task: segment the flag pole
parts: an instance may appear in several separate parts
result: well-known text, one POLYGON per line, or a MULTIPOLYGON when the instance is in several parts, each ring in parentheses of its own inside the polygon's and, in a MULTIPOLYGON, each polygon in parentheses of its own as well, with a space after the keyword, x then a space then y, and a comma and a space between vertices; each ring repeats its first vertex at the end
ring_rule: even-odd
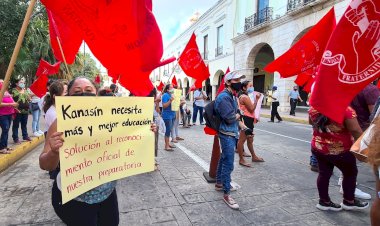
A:
POLYGON ((0 100, 2 99, 5 91, 9 85, 10 78, 12 73, 14 69, 14 66, 17 60, 18 55, 22 45, 23 40, 25 36, 26 31, 35 5, 37 0, 31 0, 26 13, 20 32, 14 49, 11 58, 6 74, 4 78, 4 82, 2 88, 0 92, 0 100))
POLYGON ((68 74, 67 74, 66 78, 69 80, 73 79, 72 78, 72 76, 68 67, 67 63, 63 50, 59 37, 57 35, 56 39, 57 38, 58 45, 60 49, 61 54, 64 61, 65 67, 67 71, 68 74))
POLYGON ((175 70, 179 64, 177 60, 177 62, 176 65, 174 67, 172 72, 169 77, 167 84, 169 84, 171 81, 171 79, 173 75, 175 70))

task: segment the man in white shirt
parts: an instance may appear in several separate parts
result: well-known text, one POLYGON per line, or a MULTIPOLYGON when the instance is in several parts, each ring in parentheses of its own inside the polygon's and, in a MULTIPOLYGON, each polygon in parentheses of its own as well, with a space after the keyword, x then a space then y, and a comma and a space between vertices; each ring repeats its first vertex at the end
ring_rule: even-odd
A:
POLYGON ((282 120, 281 116, 279 114, 277 109, 279 105, 279 94, 277 90, 277 86, 273 86, 272 91, 272 95, 269 95, 270 98, 272 98, 272 103, 271 116, 271 120, 267 122, 274 122, 274 118, 275 116, 278 120, 278 122, 281 122, 282 120))
POLYGON ((195 125, 198 112, 199 110, 199 120, 201 125, 204 125, 203 120, 203 116, 204 102, 207 98, 207 96, 205 92, 200 88, 198 90, 194 91, 194 96, 193 113, 193 117, 192 122, 193 120, 193 125, 195 125))

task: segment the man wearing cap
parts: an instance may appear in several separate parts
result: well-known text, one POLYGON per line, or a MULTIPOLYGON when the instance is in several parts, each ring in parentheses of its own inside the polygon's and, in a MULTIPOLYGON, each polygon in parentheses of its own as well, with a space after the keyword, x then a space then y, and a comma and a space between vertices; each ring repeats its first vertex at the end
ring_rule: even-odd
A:
POLYGON ((230 195, 230 191, 237 190, 231 186, 231 176, 234 166, 234 155, 239 135, 239 127, 246 131, 246 136, 252 136, 253 132, 242 123, 240 119, 240 114, 237 105, 237 94, 241 89, 241 79, 246 77, 244 75, 240 75, 235 72, 226 73, 224 80, 226 88, 217 97, 215 101, 215 110, 216 114, 221 120, 218 135, 222 152, 218 163, 215 190, 224 192, 223 200, 231 209, 239 209, 239 205, 234 201, 230 195))
POLYGON ((300 96, 298 89, 298 87, 296 86, 294 86, 292 91, 290 92, 288 96, 288 100, 290 103, 291 108, 290 113, 290 115, 295 116, 295 110, 297 105, 298 99, 301 103, 303 101, 301 97, 300 96))
POLYGON ((272 98, 272 103, 271 116, 271 120, 267 122, 274 122, 275 115, 278 120, 278 122, 281 122, 282 120, 281 116, 279 114, 277 109, 279 105, 279 93, 277 91, 277 86, 273 86, 272 91, 272 95, 269 95, 270 98, 272 98))

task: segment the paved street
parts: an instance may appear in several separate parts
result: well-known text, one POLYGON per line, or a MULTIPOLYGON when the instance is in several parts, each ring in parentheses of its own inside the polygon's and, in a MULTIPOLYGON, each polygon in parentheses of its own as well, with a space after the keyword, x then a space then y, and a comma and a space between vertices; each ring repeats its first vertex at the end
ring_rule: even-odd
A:
MULTIPOLYGON (((232 194, 241 207, 239 211, 231 210, 222 200, 222 193, 215 191, 213 184, 208 184, 201 174, 208 168, 213 138, 203 134, 203 127, 198 125, 188 129, 180 129, 181 136, 185 138, 173 152, 164 152, 163 147, 163 140, 161 135, 159 147, 159 171, 131 177, 118 182, 117 188, 120 212, 120 225, 355 225, 370 225, 369 210, 361 212, 321 212, 315 208, 318 198, 316 183, 317 174, 308 169, 310 150, 311 127, 306 125, 287 122, 279 123, 266 123, 267 119, 263 118, 263 122, 258 124, 256 130, 255 147, 257 154, 265 159, 266 163, 255 163, 251 169, 238 165, 236 154, 235 163, 235 169, 232 176, 234 182, 238 183, 242 188, 232 194)), ((42 146, 40 146, 0 175, 0 225, 63 225, 55 214, 50 202, 51 188, 52 182, 49 178, 47 173, 39 169, 38 158, 42 146)), ((370 168, 363 164, 359 164, 358 187, 374 196, 374 177, 370 168)), ((337 186, 338 170, 333 175, 330 185, 330 194, 334 202, 341 202, 342 197, 337 186)))

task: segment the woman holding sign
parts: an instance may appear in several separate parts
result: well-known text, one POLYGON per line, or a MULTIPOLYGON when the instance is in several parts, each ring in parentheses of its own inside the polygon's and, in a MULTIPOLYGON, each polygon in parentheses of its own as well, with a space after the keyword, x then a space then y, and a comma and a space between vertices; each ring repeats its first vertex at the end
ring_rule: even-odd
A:
POLYGON ((174 99, 173 92, 174 94, 174 89, 172 84, 167 84, 164 89, 163 92, 164 93, 162 97, 163 108, 162 113, 162 117, 165 123, 166 128, 165 135, 165 148, 163 148, 167 151, 173 151, 172 147, 173 148, 175 148, 175 146, 170 145, 169 141, 171 130, 172 130, 176 115, 175 116, 175 111, 172 111, 172 107, 171 105, 174 99))
MULTIPOLYGON (((112 226, 119 224, 119 214, 117 196, 115 188, 116 184, 116 181, 103 184, 79 196, 63 205, 62 200, 60 186, 60 175, 59 173, 53 184, 52 193, 52 204, 56 213, 65 224, 70 225, 108 225, 112 226)), ((62 132, 57 132, 57 121, 54 121, 48 131, 43 152, 41 154, 39 160, 41 169, 52 171, 58 167, 59 163, 59 151, 62 146, 64 141, 62 132)), ((68 96, 96 96, 97 91, 94 84, 88 79, 83 77, 79 77, 72 80, 68 86, 68 96)))

